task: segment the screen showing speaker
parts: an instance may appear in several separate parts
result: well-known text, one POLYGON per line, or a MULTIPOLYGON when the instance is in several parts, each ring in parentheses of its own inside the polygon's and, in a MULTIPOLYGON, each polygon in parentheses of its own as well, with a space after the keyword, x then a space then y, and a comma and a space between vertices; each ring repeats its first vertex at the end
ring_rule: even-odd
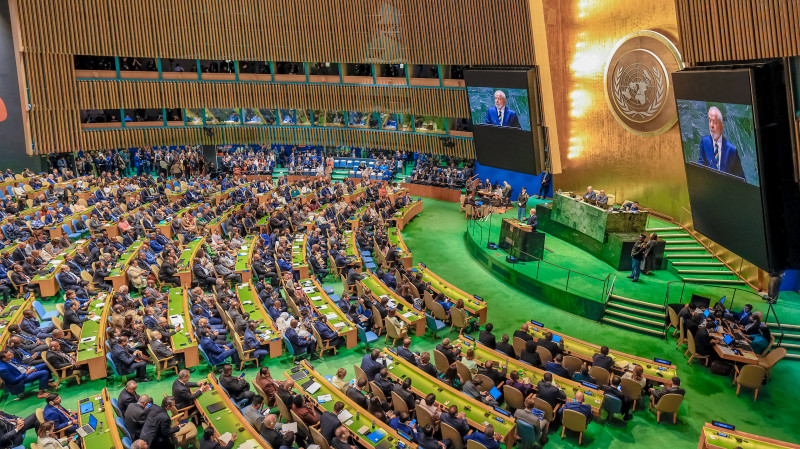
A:
POLYGON ((491 68, 467 70, 464 74, 467 91, 477 159, 482 165, 535 175, 541 171, 543 164, 543 129, 539 110, 537 76, 534 68, 520 69, 491 68))
POLYGON ((731 69, 682 70, 673 74, 673 79, 693 224, 695 229, 717 243, 762 268, 770 267, 766 221, 766 209, 762 193, 763 173, 760 167, 759 131, 757 125, 752 74, 750 69, 731 69))

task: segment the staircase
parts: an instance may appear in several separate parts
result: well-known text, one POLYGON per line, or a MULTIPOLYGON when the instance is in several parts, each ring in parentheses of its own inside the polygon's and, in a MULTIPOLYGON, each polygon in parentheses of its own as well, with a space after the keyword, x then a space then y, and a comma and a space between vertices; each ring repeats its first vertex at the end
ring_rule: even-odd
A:
MULTIPOLYGON (((791 360, 800 360, 800 325, 789 325, 783 324, 781 328, 784 334, 781 343, 781 347, 784 347, 787 351, 786 359, 791 360)), ((777 325, 773 323, 768 323, 768 327, 775 337, 778 338, 778 333, 777 325)))
POLYGON ((612 293, 609 297, 604 314, 601 322, 604 323, 653 336, 662 337, 665 329, 665 317, 666 311, 663 305, 657 304, 652 304, 647 302, 619 296, 612 293))
POLYGON ((725 285, 745 285, 745 281, 741 279, 710 252, 688 232, 679 226, 647 227, 647 233, 657 232, 659 238, 666 242, 665 255, 667 262, 667 269, 683 281, 693 283, 725 285))

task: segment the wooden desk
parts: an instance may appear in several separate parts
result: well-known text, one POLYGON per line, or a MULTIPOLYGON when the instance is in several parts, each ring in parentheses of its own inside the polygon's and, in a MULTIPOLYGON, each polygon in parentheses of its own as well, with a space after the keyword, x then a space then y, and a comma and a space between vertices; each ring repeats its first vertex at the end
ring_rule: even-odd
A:
POLYGON ((714 348, 719 357, 736 363, 749 364, 759 364, 758 357, 752 350, 749 345, 739 347, 735 347, 724 344, 723 339, 725 335, 730 335, 735 341, 736 337, 726 321, 722 320, 723 333, 709 333, 710 337, 719 339, 720 343, 714 344, 714 348))
POLYGON ((190 368, 199 365, 199 350, 189 312, 190 305, 186 289, 182 287, 178 287, 170 289, 168 297, 168 317, 171 325, 176 325, 181 324, 181 329, 171 336, 171 346, 174 354, 184 354, 185 368, 190 368))
POLYGON ((401 186, 407 189, 412 195, 426 197, 446 201, 455 202, 459 202, 461 193, 461 189, 454 189, 443 187, 411 183, 402 183, 401 186))
POLYGON ((131 264, 138 258, 138 254, 144 242, 145 241, 140 239, 133 243, 126 251, 122 253, 115 268, 108 273, 111 275, 105 278, 112 283, 114 292, 118 292, 120 287, 128 284, 127 270, 131 264))
MULTIPOLYGON (((416 449, 417 445, 401 437, 387 424, 377 419, 355 403, 340 390, 333 385, 323 376, 308 365, 308 361, 302 361, 300 372, 304 376, 295 381, 295 386, 297 390, 306 395, 314 402, 318 411, 326 411, 333 412, 334 405, 338 402, 344 402, 346 409, 353 417, 343 423, 351 432, 356 440, 366 448, 375 448, 379 443, 389 442, 390 448, 394 449, 398 441, 402 441, 407 447, 416 449), (364 427, 370 428, 369 432, 380 430, 386 434, 376 443, 357 432, 364 427), (321 386, 315 393, 308 393, 302 386, 312 380, 321 386), (332 399, 321 404, 315 399, 326 394, 330 395, 332 399)), ((291 379, 292 373, 290 369, 284 372, 287 379, 291 379)))
POLYGON ((263 344, 269 344, 269 350, 270 358, 278 357, 282 355, 283 347, 281 335, 258 296, 253 289, 250 283, 244 283, 237 285, 236 290, 243 312, 249 313, 251 320, 261 321, 255 332, 263 344))
POLYGON ((91 300, 88 310, 97 313, 99 305, 103 305, 99 315, 100 320, 93 320, 89 319, 84 322, 81 333, 76 356, 76 367, 84 364, 88 366, 91 380, 103 378, 107 377, 107 366, 105 340, 106 327, 109 326, 107 319, 110 313, 111 307, 111 298, 107 293, 102 293, 91 300), (83 342, 82 339, 91 337, 95 338, 91 341, 83 342))
POLYGON ((415 201, 401 209, 392 217, 395 221, 395 227, 401 230, 418 214, 423 211, 423 204, 420 198, 419 200, 415 201))
POLYGON ((203 238, 198 237, 196 238, 185 246, 178 261, 178 272, 175 274, 180 278, 181 286, 187 287, 191 284, 193 277, 192 268, 196 254, 201 247, 205 242, 203 238))
POLYGON ((196 406, 207 422, 211 426, 221 435, 227 432, 239 434, 231 449, 238 449, 246 442, 250 441, 263 448, 270 448, 269 444, 264 440, 256 429, 254 429, 221 387, 213 373, 209 373, 207 380, 212 387, 212 390, 202 393, 195 401, 196 406), (212 414, 208 407, 221 402, 225 406, 212 414))
POLYGON ((255 248, 256 236, 251 234, 245 238, 246 244, 241 248, 237 249, 237 258, 235 264, 235 273, 240 274, 243 283, 248 283, 252 281, 251 263, 253 254, 255 248))
MULTIPOLYGON (((609 355, 616 361, 612 371, 617 374, 623 374, 629 366, 636 364, 641 365, 644 371, 643 375, 648 381, 668 386, 672 385, 671 379, 677 376, 677 369, 675 364, 658 363, 651 359, 647 359, 634 356, 610 349, 609 355)), ((564 345, 564 353, 578 358, 591 364, 593 355, 600 352, 600 345, 585 342, 541 326, 533 322, 528 322, 529 334, 536 338, 543 338, 547 332, 560 336, 564 345)))
POLYGON ((485 301, 463 291, 449 283, 435 274, 423 264, 419 264, 414 270, 421 273, 424 282, 430 283, 430 288, 438 293, 443 293, 454 302, 460 299, 464 302, 464 306, 468 314, 477 318, 479 324, 484 324, 487 319, 487 305, 485 301))
POLYGON ((308 279, 298 281, 303 288, 303 292, 309 297, 309 301, 318 315, 326 315, 328 326, 344 339, 346 348, 350 349, 356 346, 358 342, 358 337, 355 325, 350 319, 330 298, 316 279, 308 279))
POLYGON ((400 231, 394 227, 387 228, 387 236, 390 244, 396 246, 399 252, 399 257, 398 259, 402 264, 405 270, 411 269, 413 262, 413 256, 404 242, 400 231))
POLYGON ((21 298, 10 299, 6 307, 0 315, 0 319, 7 320, 7 324, 0 324, 0 347, 5 348, 9 337, 8 326, 21 323, 23 316, 23 311, 31 307, 32 302, 36 299, 34 294, 30 292, 21 298), (17 307, 14 311, 10 310, 15 307, 17 307))
MULTIPOLYGON (((397 317, 408 325, 409 333, 412 328, 417 336, 424 336, 426 329, 426 320, 423 312, 416 309, 403 298, 398 295, 376 277, 374 273, 369 273, 368 277, 356 283, 361 289, 366 288, 370 289, 373 300, 380 301, 381 296, 388 296, 391 301, 403 306, 403 310, 397 312, 397 317)), ((360 296, 362 290, 359 293, 360 296)))
POLYGON ((51 297, 56 295, 60 289, 56 277, 59 273, 67 255, 74 255, 78 247, 84 247, 88 245, 89 240, 80 239, 74 242, 72 245, 46 264, 40 271, 46 271, 46 274, 38 274, 30 280, 30 284, 38 284, 40 287, 41 297, 51 297))
POLYGON ((459 409, 465 413, 468 424, 478 431, 483 431, 485 427, 483 423, 487 421, 491 422, 497 432, 505 437, 506 447, 512 447, 515 441, 516 433, 516 427, 515 420, 512 416, 508 416, 452 387, 442 381, 427 374, 403 358, 396 355, 395 351, 384 347, 382 357, 387 360, 389 376, 396 382, 401 383, 406 378, 412 378, 412 389, 418 396, 424 398, 429 392, 436 392, 436 401, 442 405, 447 403, 459 405, 459 409))
POLYGON ((292 242, 291 243, 291 259, 293 271, 299 273, 299 279, 307 279, 309 276, 309 265, 307 261, 307 240, 308 236, 304 233, 295 234, 292 242))
POLYGON ((107 388, 103 388, 100 394, 91 396, 78 401, 75 411, 79 414, 79 426, 87 424, 91 414, 98 420, 98 430, 81 439, 83 449, 95 448, 99 449, 112 448, 119 448, 123 447, 117 426, 115 421, 115 417, 110 398, 109 393, 107 388), (93 410, 83 414, 80 413, 80 406, 85 403, 92 403, 93 410))
POLYGON ((698 449, 733 449, 739 447, 743 449, 800 449, 800 445, 785 442, 734 430, 730 430, 715 426, 709 423, 705 423, 701 431, 698 449))

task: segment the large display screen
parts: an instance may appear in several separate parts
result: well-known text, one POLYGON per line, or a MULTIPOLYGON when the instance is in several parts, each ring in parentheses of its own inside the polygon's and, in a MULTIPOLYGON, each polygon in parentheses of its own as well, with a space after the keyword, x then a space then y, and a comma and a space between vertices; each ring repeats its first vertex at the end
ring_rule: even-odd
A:
POLYGON ((694 164, 731 176, 755 186, 759 186, 759 175, 753 118, 753 105, 747 104, 723 103, 677 99, 677 105, 685 163, 694 164))
POLYGON ((464 78, 467 89, 477 160, 482 165, 535 175, 540 172, 543 161, 543 150, 539 144, 542 133, 539 111, 535 69, 475 69, 464 71, 464 78))
POLYGON ((684 71, 673 73, 673 78, 691 209, 694 228, 714 241, 760 267, 769 267, 764 205, 761 187, 760 156, 755 121, 752 81, 750 69, 684 71))

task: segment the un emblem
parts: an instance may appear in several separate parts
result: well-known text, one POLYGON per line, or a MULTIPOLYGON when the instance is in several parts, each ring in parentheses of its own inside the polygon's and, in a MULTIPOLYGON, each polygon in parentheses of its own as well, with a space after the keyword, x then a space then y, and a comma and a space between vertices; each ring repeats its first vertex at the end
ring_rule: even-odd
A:
POLYGON ((607 61, 605 72, 605 82, 606 98, 612 113, 620 124, 634 134, 645 136, 657 135, 664 132, 674 125, 677 120, 677 114, 674 96, 669 78, 671 72, 679 70, 683 67, 680 54, 674 44, 663 34, 647 30, 630 34, 618 42, 607 61))

